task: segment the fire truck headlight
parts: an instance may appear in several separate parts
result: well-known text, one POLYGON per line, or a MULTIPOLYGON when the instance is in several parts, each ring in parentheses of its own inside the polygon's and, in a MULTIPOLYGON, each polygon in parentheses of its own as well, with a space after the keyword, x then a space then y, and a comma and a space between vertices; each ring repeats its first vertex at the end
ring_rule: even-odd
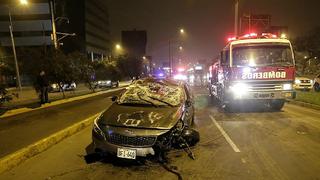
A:
POLYGON ((241 96, 245 94, 249 91, 249 86, 243 83, 238 83, 236 84, 235 84, 231 86, 230 87, 231 91, 235 94, 233 95, 240 96, 241 96))
POLYGON ((296 79, 295 82, 295 84, 300 84, 302 82, 298 79, 296 79))
POLYGON ((283 84, 283 90, 292 90, 292 84, 283 84))

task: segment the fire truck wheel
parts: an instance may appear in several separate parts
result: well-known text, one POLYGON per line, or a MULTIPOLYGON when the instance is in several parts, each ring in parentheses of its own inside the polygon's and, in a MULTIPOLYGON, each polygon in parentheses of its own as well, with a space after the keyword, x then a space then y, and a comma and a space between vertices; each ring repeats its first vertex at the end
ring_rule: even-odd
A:
POLYGON ((285 100, 274 100, 270 102, 270 106, 272 110, 279 111, 282 109, 285 103, 285 100))
POLYGON ((225 104, 224 107, 224 111, 230 113, 232 113, 236 111, 236 105, 231 103, 229 104, 225 104))
POLYGON ((319 83, 315 83, 314 85, 314 89, 317 93, 318 92, 320 91, 320 87, 319 83))

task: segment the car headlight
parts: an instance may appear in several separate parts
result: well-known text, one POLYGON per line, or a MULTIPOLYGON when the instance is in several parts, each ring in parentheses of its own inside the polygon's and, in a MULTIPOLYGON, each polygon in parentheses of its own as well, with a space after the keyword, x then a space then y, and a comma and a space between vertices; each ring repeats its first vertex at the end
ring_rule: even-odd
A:
POLYGON ((292 90, 292 84, 283 84, 283 90, 292 90))
POLYGON ((232 91, 234 95, 239 96, 241 96, 245 94, 249 91, 249 86, 246 84, 242 83, 239 83, 235 84, 231 86, 230 85, 230 90, 232 91))
POLYGON ((295 84, 300 84, 301 82, 301 80, 297 79, 295 80, 295 84))
POLYGON ((310 83, 313 84, 315 82, 312 80, 310 80, 310 83))
POLYGON ((57 88, 57 84, 52 84, 52 86, 51 84, 52 88, 55 88, 53 89, 57 88))

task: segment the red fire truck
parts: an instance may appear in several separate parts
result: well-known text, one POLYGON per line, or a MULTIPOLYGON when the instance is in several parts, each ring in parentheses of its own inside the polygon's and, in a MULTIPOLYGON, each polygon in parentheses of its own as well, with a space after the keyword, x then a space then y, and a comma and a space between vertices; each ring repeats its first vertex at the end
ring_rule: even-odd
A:
POLYGON ((227 45, 222 51, 216 63, 210 66, 209 73, 210 80, 209 89, 211 97, 219 101, 224 108, 228 109, 232 109, 236 106, 245 105, 250 102, 257 103, 262 103, 274 110, 280 110, 284 105, 286 98, 295 98, 295 94, 292 87, 295 75, 295 63, 293 50, 290 41, 283 38, 279 38, 275 35, 266 33, 259 35, 255 33, 251 33, 238 38, 228 38, 229 41, 227 45))

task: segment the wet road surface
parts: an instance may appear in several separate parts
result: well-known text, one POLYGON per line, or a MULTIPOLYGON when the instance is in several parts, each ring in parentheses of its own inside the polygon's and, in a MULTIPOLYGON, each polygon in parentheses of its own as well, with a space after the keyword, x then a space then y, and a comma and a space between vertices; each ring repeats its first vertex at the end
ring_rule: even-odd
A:
MULTIPOLYGON (((318 111, 288 104, 279 112, 265 112, 260 109, 248 108, 243 111, 227 114, 211 103, 205 89, 195 89, 196 110, 195 127, 200 133, 201 139, 197 146, 192 148, 197 159, 191 160, 184 151, 178 150, 171 151, 168 156, 170 169, 179 172, 183 179, 310 179, 320 179, 320 115, 318 111)), ((0 179, 115 179, 120 180, 128 179, 132 180, 151 179, 179 179, 176 175, 166 170, 161 164, 151 161, 146 161, 134 163, 119 161, 110 158, 102 162, 87 164, 84 160, 91 143, 91 127, 86 129, 54 146, 46 151, 32 158, 10 171, 0 175, 0 179)))

